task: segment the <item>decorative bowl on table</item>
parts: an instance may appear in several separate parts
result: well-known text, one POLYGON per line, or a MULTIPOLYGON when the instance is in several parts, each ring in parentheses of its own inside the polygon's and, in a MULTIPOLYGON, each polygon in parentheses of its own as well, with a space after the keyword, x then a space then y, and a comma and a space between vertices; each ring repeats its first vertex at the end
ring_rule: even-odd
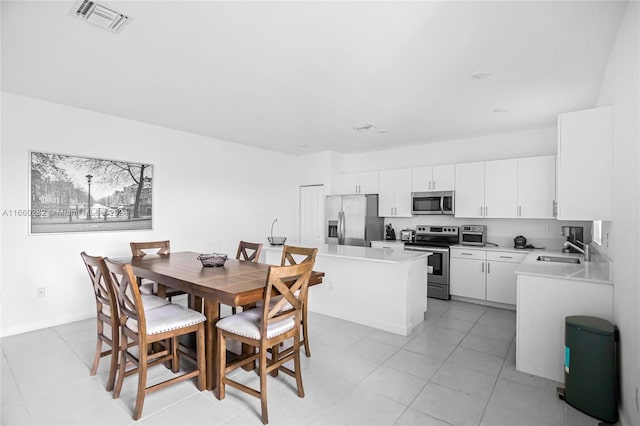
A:
POLYGON ((286 237, 278 236, 272 236, 268 237, 268 240, 271 245, 274 246, 284 245, 285 241, 286 241, 286 237))
POLYGON ((201 262, 204 267, 223 267, 228 258, 227 254, 211 253, 209 254, 202 254, 197 257, 201 262))

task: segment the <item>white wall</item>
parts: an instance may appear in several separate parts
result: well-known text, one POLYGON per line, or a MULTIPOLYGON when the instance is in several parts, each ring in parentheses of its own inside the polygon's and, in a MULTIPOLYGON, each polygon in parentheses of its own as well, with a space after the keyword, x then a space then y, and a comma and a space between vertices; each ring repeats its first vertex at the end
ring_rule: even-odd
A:
POLYGON ((93 316, 95 307, 89 281, 78 254, 84 250, 93 255, 120 256, 129 254, 128 242, 135 240, 171 239, 172 250, 217 251, 235 254, 238 240, 266 241, 273 218, 278 217, 277 232, 284 235, 298 236, 298 183, 291 179, 296 157, 222 141, 10 94, 2 93, 1 195, 0 209, 29 209, 29 150, 148 163, 153 164, 153 192, 154 222, 152 231, 107 232, 39 235, 28 235, 28 220, 23 217, 2 217, 0 294, 1 308, 1 324, 0 335, 4 336, 93 316), (36 298, 37 287, 46 287, 46 298, 36 298))
POLYGON ((359 154, 345 155, 341 162, 337 162, 336 173, 416 167, 425 165, 459 163, 477 161, 544 155, 555 155, 557 148, 557 130, 553 127, 480 137, 425 144, 359 154))
POLYGON ((606 253, 613 259, 614 291, 614 319, 620 331, 621 349, 621 418, 624 425, 640 425, 640 417, 636 393, 640 387, 640 318, 639 314, 640 300, 640 243, 639 203, 640 195, 640 82, 640 30, 640 8, 638 2, 630 2, 609 60, 598 101, 598 106, 613 105, 614 111, 613 195, 613 221, 603 223, 603 233, 609 233, 609 247, 602 247, 602 251, 606 253))

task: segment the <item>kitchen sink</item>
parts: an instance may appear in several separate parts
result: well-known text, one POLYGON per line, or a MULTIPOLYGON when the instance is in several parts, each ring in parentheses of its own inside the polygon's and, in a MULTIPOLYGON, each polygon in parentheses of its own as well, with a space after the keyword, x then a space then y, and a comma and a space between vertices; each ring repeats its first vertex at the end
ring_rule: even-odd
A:
POLYGON ((543 256, 538 256, 537 261, 552 262, 564 263, 577 264, 581 264, 580 260, 576 258, 566 257, 543 256))

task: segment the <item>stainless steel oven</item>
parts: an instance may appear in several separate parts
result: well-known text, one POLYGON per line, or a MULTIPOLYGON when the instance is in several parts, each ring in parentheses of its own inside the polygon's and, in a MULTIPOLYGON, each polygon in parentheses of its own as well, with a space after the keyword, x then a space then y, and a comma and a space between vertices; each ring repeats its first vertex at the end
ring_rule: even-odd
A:
POLYGON ((435 226, 419 225, 416 229, 415 240, 411 243, 405 243, 405 250, 412 251, 428 251, 433 253, 428 259, 428 268, 426 272, 427 284, 427 293, 428 297, 443 299, 447 300, 450 298, 449 289, 450 268, 449 253, 449 246, 457 244, 459 239, 457 226, 435 226))

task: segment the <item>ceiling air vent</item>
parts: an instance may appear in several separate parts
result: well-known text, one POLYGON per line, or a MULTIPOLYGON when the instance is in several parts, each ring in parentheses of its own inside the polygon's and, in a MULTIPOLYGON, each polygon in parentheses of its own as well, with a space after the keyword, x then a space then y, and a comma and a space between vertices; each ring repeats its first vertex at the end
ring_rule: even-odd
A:
POLYGON ((78 16, 102 28, 115 32, 121 28, 129 18, 122 14, 90 0, 84 0, 75 13, 78 16))

